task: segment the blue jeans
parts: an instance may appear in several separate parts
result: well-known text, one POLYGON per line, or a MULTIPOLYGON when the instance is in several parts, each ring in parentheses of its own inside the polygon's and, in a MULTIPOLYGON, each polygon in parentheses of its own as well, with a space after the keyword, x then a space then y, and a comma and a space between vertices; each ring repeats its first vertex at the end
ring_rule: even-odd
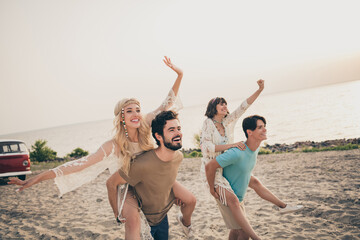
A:
POLYGON ((168 240, 169 230, 169 225, 167 215, 165 217, 159 224, 155 226, 151 226, 151 235, 153 236, 154 240, 168 240))

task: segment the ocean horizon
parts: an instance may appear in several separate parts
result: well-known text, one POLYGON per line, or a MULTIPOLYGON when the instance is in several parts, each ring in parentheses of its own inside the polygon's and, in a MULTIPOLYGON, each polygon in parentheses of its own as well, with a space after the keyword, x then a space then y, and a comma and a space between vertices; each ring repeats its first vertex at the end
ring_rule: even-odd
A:
MULTIPOLYGON (((240 118, 235 127, 235 141, 241 141, 245 140, 241 125, 242 119, 247 116, 255 114, 264 116, 267 121, 268 139, 263 142, 268 144, 283 143, 290 144, 299 141, 320 141, 347 138, 355 138, 360 137, 360 80, 293 91, 270 94, 259 97, 240 118)), ((0 139, 16 139, 24 141, 30 149, 36 140, 43 139, 48 141, 48 146, 58 153, 58 157, 63 157, 74 149, 80 147, 88 151, 93 152, 97 150, 101 144, 111 138, 113 126, 112 118, 98 121, 79 123, 29 131, 0 135, 0 139)), ((199 133, 205 118, 204 114, 207 103, 183 108, 179 113, 183 134, 183 149, 195 148, 194 135, 199 133)), ((240 105, 244 99, 227 100, 230 112, 240 105)))

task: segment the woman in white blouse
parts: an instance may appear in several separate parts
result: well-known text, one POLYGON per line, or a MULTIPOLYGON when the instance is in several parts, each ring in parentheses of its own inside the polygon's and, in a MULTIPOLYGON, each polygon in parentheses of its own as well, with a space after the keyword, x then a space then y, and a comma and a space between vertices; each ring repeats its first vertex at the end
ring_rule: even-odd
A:
MULTIPOLYGON (((207 184, 205 170, 205 165, 226 150, 230 148, 237 147, 241 150, 245 150, 245 144, 241 142, 234 143, 234 128, 237 121, 240 117, 257 98, 264 89, 264 80, 259 79, 257 82, 259 88, 248 98, 233 112, 229 114, 226 99, 217 97, 210 100, 205 114, 208 118, 204 121, 201 133, 201 148, 203 156, 200 172, 203 181, 207 184)), ((229 207, 234 215, 235 219, 240 222, 241 220, 240 214, 236 216, 236 214, 240 212, 239 202, 230 185, 226 179, 222 176, 222 168, 218 168, 215 177, 215 190, 219 197, 221 203, 229 207)), ((288 205, 279 199, 264 186, 255 176, 251 176, 249 187, 255 190, 258 195, 264 199, 274 204, 279 207, 281 212, 285 213, 290 212, 295 210, 293 206, 288 205)))
MULTIPOLYGON (((108 167, 110 174, 114 174, 121 167, 126 173, 129 169, 131 159, 142 152, 150 150, 154 148, 154 142, 151 136, 150 125, 155 116, 162 111, 167 110, 174 106, 181 108, 181 103, 177 97, 178 92, 183 75, 182 70, 171 63, 170 58, 165 57, 164 61, 167 66, 177 73, 177 78, 165 100, 157 109, 147 114, 143 118, 139 101, 133 98, 128 99, 124 99, 118 102, 114 110, 114 124, 115 134, 113 138, 105 143, 94 153, 86 157, 73 161, 68 162, 54 169, 49 170, 38 175, 30 179, 23 181, 17 178, 11 178, 9 183, 23 186, 16 191, 20 191, 45 180, 54 179, 57 186, 60 192, 60 196, 81 186, 93 180, 108 167)), ((127 184, 123 189, 119 189, 119 198, 117 203, 115 203, 118 208, 119 216, 115 216, 118 221, 125 222, 125 239, 140 239, 140 224, 142 237, 146 239, 151 239, 148 225, 141 222, 137 202, 130 190, 129 193, 127 184)), ((190 197, 194 196, 176 181, 173 188, 175 195, 178 199, 182 200, 182 196, 190 197)))

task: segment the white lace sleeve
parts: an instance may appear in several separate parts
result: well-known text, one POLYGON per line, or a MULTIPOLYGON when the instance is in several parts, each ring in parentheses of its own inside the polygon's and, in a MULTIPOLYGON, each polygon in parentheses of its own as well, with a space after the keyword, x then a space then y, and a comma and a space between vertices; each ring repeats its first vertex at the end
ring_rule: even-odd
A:
POLYGON ((56 177, 54 180, 60 192, 60 196, 81 186, 84 184, 89 182, 96 178, 101 172, 117 163, 113 163, 117 159, 108 156, 113 155, 114 145, 107 143, 103 145, 94 153, 86 157, 76 160, 68 162, 55 168, 51 170, 55 173, 56 177))
POLYGON ((224 119, 223 123, 227 133, 229 143, 233 143, 234 141, 234 129, 236 124, 238 120, 244 113, 248 108, 250 106, 247 102, 247 100, 246 100, 242 102, 242 103, 236 110, 231 113, 224 119))
POLYGON ((200 143, 202 153, 204 157, 208 159, 212 157, 215 153, 215 145, 213 137, 214 133, 214 129, 213 124, 209 118, 207 118, 204 122, 202 127, 200 143))
POLYGON ((250 106, 247 102, 247 100, 244 100, 241 105, 231 113, 224 119, 224 125, 227 125, 233 123, 235 124, 236 122, 243 114, 248 108, 250 106))
POLYGON ((152 120, 154 119, 156 115, 160 113, 162 111, 172 110, 177 112, 183 108, 183 107, 179 94, 176 96, 173 90, 171 88, 167 96, 160 106, 158 108, 151 112, 146 115, 146 118, 145 118, 148 124, 151 125, 152 120))

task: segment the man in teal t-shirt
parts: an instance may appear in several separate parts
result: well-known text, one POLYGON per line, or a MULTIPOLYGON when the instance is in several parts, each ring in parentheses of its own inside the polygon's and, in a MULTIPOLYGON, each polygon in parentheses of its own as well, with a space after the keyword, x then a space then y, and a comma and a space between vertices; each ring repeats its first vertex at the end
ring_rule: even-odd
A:
POLYGON ((223 169, 223 175, 229 182, 231 187, 238 198, 240 203, 242 202, 248 187, 252 171, 255 166, 259 149, 258 147, 254 152, 245 144, 247 148, 243 151, 238 148, 232 148, 215 158, 217 162, 223 169))
POLYGON ((217 168, 223 168, 223 174, 230 184, 240 203, 241 216, 242 220, 240 226, 235 220, 231 212, 228 207, 223 205, 218 200, 218 205, 226 224, 231 230, 229 235, 229 239, 247 239, 250 237, 253 239, 260 239, 252 228, 246 218, 243 203, 243 199, 249 184, 252 171, 255 166, 260 144, 263 140, 267 139, 266 134, 266 122, 265 118, 257 115, 254 115, 243 119, 243 129, 247 138, 246 143, 246 150, 242 151, 236 148, 229 149, 228 151, 220 155, 215 159, 211 160, 206 166, 206 174, 210 189, 211 194, 217 199, 219 199, 219 197, 215 190, 214 186, 215 174, 217 168))

